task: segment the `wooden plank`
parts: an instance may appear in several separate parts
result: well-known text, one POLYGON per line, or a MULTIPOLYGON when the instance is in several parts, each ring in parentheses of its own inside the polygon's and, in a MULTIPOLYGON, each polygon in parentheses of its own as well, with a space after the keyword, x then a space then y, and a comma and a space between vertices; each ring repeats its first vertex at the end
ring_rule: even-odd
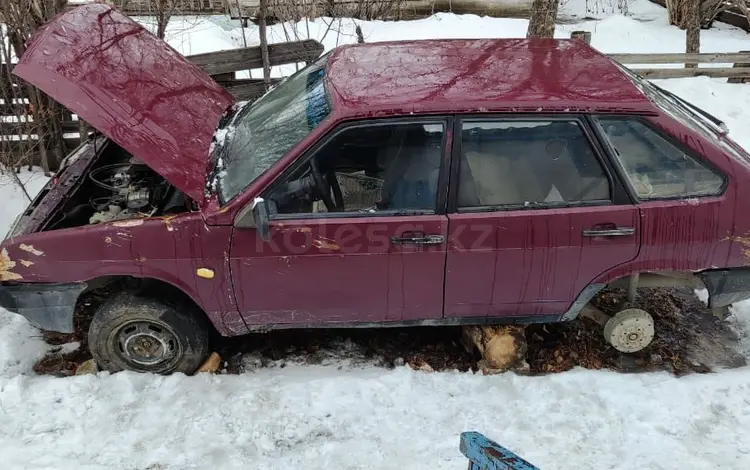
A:
POLYGON ((717 16, 717 20, 721 22, 735 26, 745 30, 745 31, 750 32, 750 25, 746 16, 737 9, 736 11, 730 9, 730 10, 722 12, 717 16))
MULTIPOLYGON (((749 81, 750 81, 750 77, 729 77, 727 82, 730 83, 745 83, 749 81)), ((750 67, 750 61, 745 61, 747 62, 739 62, 735 63, 733 67, 735 68, 739 68, 750 67)), ((747 51, 741 51, 744 52, 749 52, 747 51)))
POLYGON ((730 64, 738 62, 750 62, 750 53, 736 52, 738 53, 694 53, 690 54, 682 53, 651 54, 647 53, 643 54, 607 54, 610 58, 624 64, 682 64, 687 62, 696 63, 723 63, 730 64))
POLYGON ((490 440, 483 435, 477 432, 463 432, 460 437, 460 450, 463 455, 469 459, 470 463, 469 469, 486 470, 541 470, 508 449, 490 440))
POLYGON ((672 69, 660 68, 638 69, 632 69, 632 71, 647 79, 659 79, 682 78, 701 76, 705 76, 715 78, 744 77, 750 77, 750 68, 694 68, 690 69, 676 68, 672 69))
MULTIPOLYGON (((527 18, 531 10, 532 0, 401 0, 388 4, 384 2, 376 4, 381 7, 379 19, 384 20, 425 18, 440 12, 451 12, 457 14, 474 14, 498 17, 527 18)), ((302 17, 318 18, 335 12, 337 17, 346 17, 354 15, 362 16, 363 4, 361 0, 329 0, 325 1, 301 0, 296 0, 292 3, 273 1, 269 3, 269 15, 281 18, 288 18, 292 15, 296 14, 302 17)), ((260 10, 259 0, 224 0, 225 7, 229 14, 231 19, 246 18, 257 18, 260 10)))
POLYGON ((22 116, 26 116, 30 109, 30 104, 0 104, 0 116, 11 116, 15 117, 22 116))
MULTIPOLYGON (((35 139, 19 141, 3 141, 0 135, 0 152, 11 152, 22 155, 25 153, 33 152, 37 152, 38 141, 35 139)), ((80 143, 79 137, 73 137, 71 138, 65 138, 64 141, 66 148, 69 151, 75 149, 80 143)))
MULTIPOLYGON (((196 15, 208 15, 225 14, 226 12, 223 2, 220 0, 202 1, 187 1, 183 0, 179 2, 175 2, 173 7, 170 12, 171 16, 196 15)), ((117 9, 130 16, 154 15, 156 7, 153 0, 114 0, 114 5, 117 9)), ((78 6, 78 4, 72 4, 68 3, 63 7, 63 11, 68 11, 78 6)))
MULTIPOLYGON (((236 99, 244 101, 252 101, 262 96, 266 91, 265 85, 263 79, 238 79, 233 81, 221 82, 219 83, 232 94, 236 99)), ((281 81, 279 79, 271 79, 271 84, 274 85, 281 81)))
MULTIPOLYGON (((210 75, 223 74, 242 70, 259 68, 263 66, 260 47, 251 47, 187 56, 186 58, 194 64, 210 75)), ((309 62, 320 56, 324 50, 323 44, 311 39, 302 41, 273 44, 268 45, 270 65, 274 66, 298 62, 309 62)))
MULTIPOLYGON (((26 134, 34 131, 34 122, 0 122, 0 135, 13 135, 26 134)), ((62 124, 63 132, 77 132, 79 127, 78 121, 63 121, 62 124)))

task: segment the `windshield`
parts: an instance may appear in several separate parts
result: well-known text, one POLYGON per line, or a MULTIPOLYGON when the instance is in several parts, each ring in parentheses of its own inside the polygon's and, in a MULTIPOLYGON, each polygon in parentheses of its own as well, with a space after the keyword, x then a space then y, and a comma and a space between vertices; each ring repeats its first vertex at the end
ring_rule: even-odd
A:
POLYGON ((225 131, 224 147, 217 162, 217 189, 222 204, 231 200, 282 157, 322 122, 330 113, 330 107, 324 85, 324 74, 327 55, 288 78, 259 100, 239 111, 225 131))

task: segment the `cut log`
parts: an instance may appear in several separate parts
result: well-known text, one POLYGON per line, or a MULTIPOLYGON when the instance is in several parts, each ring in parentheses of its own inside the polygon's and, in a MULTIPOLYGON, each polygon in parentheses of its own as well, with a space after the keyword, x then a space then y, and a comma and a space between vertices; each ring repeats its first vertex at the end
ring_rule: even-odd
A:
POLYGON ((476 347, 483 359, 479 364, 480 368, 485 374, 502 372, 510 370, 525 371, 530 369, 526 361, 527 345, 525 334, 525 327, 521 325, 499 325, 497 326, 468 326, 463 328, 464 341, 476 347))
POLYGON ((219 370, 221 363, 221 356, 214 351, 197 371, 196 373, 206 372, 211 373, 215 373, 219 370))

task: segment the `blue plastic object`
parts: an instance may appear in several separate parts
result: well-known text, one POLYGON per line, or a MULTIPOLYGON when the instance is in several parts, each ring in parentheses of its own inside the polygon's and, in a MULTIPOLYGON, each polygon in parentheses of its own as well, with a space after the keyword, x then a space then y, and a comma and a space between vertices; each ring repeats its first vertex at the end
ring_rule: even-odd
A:
POLYGON ((463 455, 469 459, 468 470, 541 470, 533 465, 511 451, 490 440, 479 432, 463 432, 460 437, 460 449, 463 455))

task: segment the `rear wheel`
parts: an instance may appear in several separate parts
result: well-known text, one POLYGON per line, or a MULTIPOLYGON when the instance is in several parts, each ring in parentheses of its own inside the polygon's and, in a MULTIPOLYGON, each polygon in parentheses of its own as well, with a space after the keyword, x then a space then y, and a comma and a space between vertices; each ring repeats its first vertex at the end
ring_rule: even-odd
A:
POLYGON ((617 350, 624 353, 632 353, 643 350, 652 342, 655 332, 653 317, 645 310, 634 308, 628 308, 617 313, 606 322, 603 333, 606 341, 617 350))
POLYGON ((164 374, 176 372, 191 374, 203 363, 209 351, 209 335, 207 325, 193 310, 187 307, 179 307, 149 298, 127 293, 118 295, 101 305, 93 318, 89 331, 89 346, 93 356, 100 368, 112 372, 126 370, 164 374))

